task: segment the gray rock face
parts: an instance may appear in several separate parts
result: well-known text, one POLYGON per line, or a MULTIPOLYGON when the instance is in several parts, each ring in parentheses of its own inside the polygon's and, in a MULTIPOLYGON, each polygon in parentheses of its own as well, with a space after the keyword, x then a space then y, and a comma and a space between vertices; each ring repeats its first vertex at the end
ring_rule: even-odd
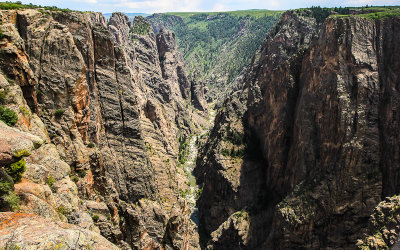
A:
POLYGON ((400 33, 395 26, 400 22, 397 17, 374 21, 355 16, 342 18, 330 17, 320 26, 306 13, 289 11, 285 14, 254 57, 253 62, 243 81, 243 89, 227 98, 216 118, 216 124, 198 162, 198 176, 204 180, 204 189, 199 203, 200 217, 205 229, 212 237, 209 242, 209 248, 236 245, 240 248, 281 249, 308 248, 354 248, 357 241, 366 231, 369 214, 383 197, 397 193, 397 164, 391 160, 397 153, 397 147, 392 144, 397 138, 391 131, 395 131, 398 123, 392 112, 397 111, 396 92, 393 87, 398 79, 399 65, 392 55, 399 51, 393 45, 400 33), (248 214, 249 228, 245 230, 246 238, 233 226, 228 225, 233 213, 245 210, 248 214), (241 192, 250 184, 257 195, 249 196, 250 192, 241 192), (244 157, 238 157, 237 151, 246 148, 244 157), (235 243, 229 239, 238 239, 235 243))
POLYGON ((160 59, 163 78, 166 80, 171 80, 176 86, 172 85, 175 93, 180 93, 183 99, 190 99, 190 82, 186 73, 184 70, 183 59, 178 51, 174 33, 164 28, 162 28, 157 35, 156 39, 158 51, 160 59))
POLYGON ((207 112, 207 104, 205 98, 205 92, 203 83, 198 81, 192 81, 191 86, 191 96, 192 102, 195 108, 203 112, 207 112))
POLYGON ((170 82, 174 93, 180 93, 180 97, 184 99, 192 102, 193 106, 197 109, 202 112, 207 112, 207 104, 205 100, 204 93, 204 86, 200 82, 190 81, 187 74, 185 70, 184 61, 178 50, 176 42, 174 33, 170 31, 163 27, 158 33, 156 38, 162 73, 164 79, 170 82))
MULTIPOLYGON (((138 17, 131 23, 127 17, 120 13, 113 14, 108 24, 100 13, 86 13, 53 11, 19 10, 1 12, 3 26, 8 26, 9 34, 2 42, 7 45, 1 50, 8 51, 0 56, 0 66, 6 76, 16 81, 10 87, 3 83, 1 87, 14 88, 24 93, 18 99, 7 96, 7 105, 16 110, 20 109, 18 105, 29 111, 29 122, 24 123, 23 111, 17 112, 20 116, 18 127, 28 132, 30 143, 22 148, 31 150, 37 141, 49 143, 35 148, 27 159, 28 168, 21 183, 15 185, 15 193, 21 196, 22 211, 32 211, 40 216, 69 222, 100 233, 109 240, 125 248, 129 246, 136 249, 154 248, 185 247, 188 243, 185 237, 176 236, 173 241, 164 242, 164 235, 187 234, 189 228, 186 219, 176 220, 176 216, 189 217, 188 209, 178 194, 179 187, 186 185, 176 170, 179 147, 177 136, 186 136, 196 130, 196 120, 190 117, 195 110, 185 108, 185 98, 190 98, 190 87, 183 65, 178 56, 173 34, 157 45, 156 38, 147 21, 138 17), (164 43, 172 46, 169 52, 177 60, 175 67, 160 67, 159 47, 164 43), (165 227, 171 218, 174 222, 178 221, 179 232, 170 232, 165 227), (47 185, 52 177, 55 183, 47 185), (174 77, 166 79, 163 74, 174 77)), ((12 160, 13 148, 0 137, 0 161, 8 164, 12 160)), ((19 143, 24 143, 22 135, 19 143)))
POLYGON ((25 249, 40 249, 59 248, 64 249, 79 248, 81 249, 91 247, 95 249, 119 249, 116 245, 112 244, 99 234, 65 223, 53 221, 29 214, 13 213, 0 213, 0 221, 2 225, 0 228, 0 246, 5 248, 10 247, 25 249))

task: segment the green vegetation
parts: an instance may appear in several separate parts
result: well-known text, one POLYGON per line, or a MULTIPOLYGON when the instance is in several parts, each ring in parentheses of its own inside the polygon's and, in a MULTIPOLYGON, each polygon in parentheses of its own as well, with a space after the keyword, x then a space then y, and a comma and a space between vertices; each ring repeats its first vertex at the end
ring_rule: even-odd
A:
POLYGON ((196 192, 196 200, 199 199, 203 190, 203 188, 198 188, 196 192))
POLYGON ((72 177, 71 175, 71 180, 76 183, 79 181, 79 177, 75 175, 73 175, 72 177))
POLYGON ((245 149, 239 148, 240 149, 235 149, 233 146, 230 150, 225 148, 226 149, 222 149, 221 154, 227 157, 238 158, 243 158, 245 155, 246 154, 245 149))
POLYGON ((20 107, 20 111, 25 117, 29 117, 31 114, 31 113, 28 109, 24 107, 20 107))
POLYGON ((237 212, 233 214, 233 217, 237 219, 240 223, 243 220, 248 220, 249 218, 248 212, 246 210, 242 209, 242 210, 237 212))
POLYGON ((63 205, 60 205, 57 209, 57 211, 59 215, 60 219, 64 216, 67 217, 70 213, 70 211, 66 209, 63 205))
POLYGON ((399 17, 400 15, 400 9, 396 9, 392 10, 393 9, 388 9, 383 11, 379 11, 372 13, 362 14, 358 15, 358 16, 370 19, 377 20, 387 18, 399 17))
POLYGON ((140 16, 136 16, 134 19, 131 30, 134 33, 140 35, 146 35, 149 33, 151 25, 144 17, 140 16))
POLYGON ((18 118, 17 114, 13 111, 9 109, 4 107, 5 106, 0 105, 0 120, 1 120, 7 124, 8 126, 12 126, 16 124, 18 120, 18 118))
POLYGON ((19 196, 15 195, 14 190, 14 183, 13 179, 7 172, 7 168, 0 168, 0 207, 5 208, 11 211, 17 211, 19 208, 19 196))
POLYGON ((8 175, 13 179, 14 183, 16 183, 20 182, 22 178, 22 174, 25 172, 26 168, 26 163, 24 159, 22 157, 20 160, 5 167, 5 169, 8 175))
POLYGON ((77 173, 80 178, 84 178, 86 176, 87 172, 86 170, 78 170, 77 173))
POLYGON ((384 6, 386 7, 378 6, 369 6, 367 5, 363 7, 349 7, 341 8, 343 7, 327 8, 322 8, 318 6, 312 6, 311 8, 303 9, 298 9, 297 11, 301 12, 302 15, 314 17, 318 23, 322 23, 328 16, 339 17, 343 17, 356 16, 376 20, 380 19, 393 17, 400 16, 400 8, 397 6, 384 6))
POLYGON ((180 144, 179 146, 179 150, 178 161, 182 166, 187 160, 187 158, 189 154, 189 145, 190 137, 188 138, 180 136, 178 140, 180 144))
POLYGON ((0 2, 0 9, 3 10, 8 10, 27 9, 36 9, 41 8, 46 10, 55 11, 69 12, 72 10, 68 9, 61 9, 57 7, 53 6, 43 6, 31 4, 22 4, 22 2, 21 1, 11 2, 8 1, 4 2, 0 2))
POLYGON ((238 132, 234 129, 228 129, 225 136, 223 137, 223 141, 228 142, 228 147, 221 150, 221 154, 227 157, 238 158, 242 158, 246 155, 247 143, 245 139, 244 135, 238 132))
POLYGON ((53 176, 49 175, 46 181, 47 184, 54 193, 55 191, 55 190, 54 183, 55 185, 55 180, 53 176))
POLYGON ((5 180, 0 180, 0 195, 8 194, 8 193, 13 191, 13 183, 11 182, 9 182, 5 180))
POLYGON ((92 218, 94 222, 98 222, 99 218, 99 215, 95 214, 94 215, 93 213, 92 218))
POLYGON ((4 200, 6 204, 7 204, 11 211, 15 211, 19 210, 19 204, 20 200, 19 196, 18 196, 13 192, 9 192, 9 193, 5 195, 2 197, 4 200))
POLYGON ((240 145, 242 144, 244 139, 242 135, 236 131, 234 130, 229 130, 227 133, 226 138, 225 136, 224 140, 231 143, 235 145, 240 145))
POLYGON ((217 12, 168 12, 164 14, 179 16, 183 18, 187 18, 201 14, 205 14, 211 16, 221 14, 227 14, 232 16, 241 17, 245 17, 249 16, 257 18, 266 16, 267 15, 273 15, 280 11, 275 11, 259 9, 254 9, 252 10, 239 10, 235 11, 217 12))
MULTIPOLYGON (((0 90, 0 103, 3 104, 4 104, 6 99, 7 93, 7 92, 2 90, 1 92, 0 90)), ((0 38, 1 40, 1 36, 0 38)))
POLYGON ((317 23, 321 24, 322 23, 324 22, 326 18, 333 14, 335 14, 346 15, 350 13, 350 9, 349 7, 341 8, 343 7, 327 8, 323 8, 319 6, 313 6, 310 8, 297 9, 297 12, 304 16, 312 17, 316 19, 317 23))
POLYGON ((19 158, 26 156, 30 156, 31 153, 27 150, 25 149, 21 149, 23 150, 20 150, 15 153, 14 152, 14 157, 19 158))
POLYGON ((184 198, 186 198, 187 195, 190 194, 190 190, 189 189, 183 190, 180 188, 179 187, 179 192, 181 197, 184 198))
POLYGON ((63 115, 65 111, 62 109, 57 109, 54 114, 55 116, 55 117, 59 118, 63 115))
POLYGON ((255 52, 262 42, 269 30, 275 23, 279 16, 282 12, 278 11, 258 10, 252 10, 248 11, 219 12, 189 13, 176 13, 156 14, 147 18, 155 25, 159 27, 163 26, 171 30, 176 34, 178 46, 182 53, 187 64, 187 69, 193 77, 198 71, 200 80, 210 80, 208 86, 212 88, 216 83, 217 80, 221 79, 227 83, 233 80, 240 72, 245 65, 249 64, 251 59, 255 52))
POLYGON ((323 23, 328 16, 331 15, 332 11, 332 9, 330 8, 322 8, 319 6, 313 6, 310 8, 311 12, 311 16, 315 18, 318 24, 319 23, 323 23))

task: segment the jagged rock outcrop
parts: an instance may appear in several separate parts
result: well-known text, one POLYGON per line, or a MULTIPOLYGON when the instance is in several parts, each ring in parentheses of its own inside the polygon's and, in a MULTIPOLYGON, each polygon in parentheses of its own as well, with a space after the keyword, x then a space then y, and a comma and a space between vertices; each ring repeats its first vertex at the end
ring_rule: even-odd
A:
POLYGON ((399 229, 398 225, 400 222, 400 218, 399 214, 400 210, 399 197, 394 196, 392 197, 387 197, 384 201, 380 202, 371 215, 369 221, 368 229, 367 233, 363 235, 363 239, 358 239, 357 246, 361 249, 387 249, 391 248, 394 249, 400 245, 398 240, 399 234, 399 229))
POLYGON ((119 249, 118 247, 108 241, 99 234, 70 224, 54 221, 33 215, 20 213, 2 213, 0 216, 0 247, 7 249, 10 248, 33 249, 48 249, 50 248, 69 249, 73 248, 78 249, 90 248, 97 249, 119 249))
POLYGON ((187 74, 185 70, 184 61, 178 50, 176 42, 174 33, 170 31, 165 28, 161 28, 158 33, 156 38, 158 51, 160 59, 160 64, 163 76, 164 79, 171 82, 171 85, 174 89, 173 93, 181 93, 181 97, 187 101, 192 102, 193 106, 201 112, 206 113, 207 111, 207 104, 205 100, 204 91, 204 85, 200 82, 194 81, 190 81, 187 74))
MULTIPOLYGON (((161 36, 158 43, 149 23, 145 19, 138 17, 132 22, 122 13, 114 13, 107 24, 102 14, 25 9, 21 10, 1 11, 3 37, 1 41, 0 67, 9 82, 0 74, 1 87, 6 96, 5 105, 18 113, 18 130, 46 143, 32 148, 24 158, 28 164, 21 183, 15 184, 15 193, 21 198, 21 209, 55 221, 60 220, 100 233, 110 241, 124 248, 144 249, 149 248, 183 248, 191 244, 193 248, 198 246, 197 237, 193 233, 194 224, 188 218, 188 208, 178 189, 186 187, 183 170, 177 168, 179 145, 177 137, 186 137, 206 122, 202 114, 186 105, 183 93, 190 94, 190 86, 185 73, 183 63, 179 60, 173 34, 161 36), (159 48, 175 48, 168 52, 175 59, 175 67, 160 67, 159 48), (166 225, 172 222, 175 226, 171 232, 166 225), (166 79, 167 75, 176 77, 166 79), (171 240, 164 240, 168 236, 171 240)), ((11 146, 4 143, 0 137, 1 164, 9 164, 13 159, 11 146)))
POLYGON ((162 72, 163 78, 172 82, 173 93, 180 93, 182 98, 186 99, 190 99, 190 82, 186 73, 184 69, 183 59, 180 55, 175 41, 175 37, 174 33, 164 28, 162 28, 157 35, 156 39, 157 43, 158 52, 160 59, 160 64, 162 72))
POLYGON ((216 118, 216 124, 198 162, 197 174, 204 181, 204 189, 199 202, 200 218, 204 228, 212 236, 208 248, 235 244, 240 248, 248 249, 337 248, 354 248, 357 241, 366 232, 368 217, 382 198, 397 193, 397 164, 390 160, 397 154, 397 147, 392 144, 398 138, 393 133, 398 123, 393 113, 399 108, 396 102, 399 64, 392 55, 399 54, 394 42, 400 35, 398 17, 374 20, 357 16, 327 18, 324 23, 318 24, 307 10, 286 12, 255 55, 252 64, 243 81, 242 89, 227 98, 216 118), (242 210, 248 213, 249 228, 245 232, 246 237, 235 228, 225 225, 234 213, 242 210), (247 186, 252 186, 252 193, 240 191, 247 186), (231 238, 238 239, 237 243, 231 243, 231 238))
POLYGON ((207 112, 207 104, 205 98, 205 91, 203 83, 199 81, 193 80, 192 79, 191 88, 191 97, 193 106, 197 109, 203 112, 207 112))

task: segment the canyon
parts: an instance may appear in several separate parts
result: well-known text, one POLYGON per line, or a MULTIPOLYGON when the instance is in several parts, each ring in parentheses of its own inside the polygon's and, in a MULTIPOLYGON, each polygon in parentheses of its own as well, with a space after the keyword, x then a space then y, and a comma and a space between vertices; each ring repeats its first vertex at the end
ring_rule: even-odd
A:
MULTIPOLYGON (((7 249, 289 249, 381 249, 398 245, 400 217, 399 183, 399 124, 400 48, 396 45, 400 39, 400 16, 398 7, 359 9, 351 9, 347 14, 319 8, 302 9, 276 13, 264 20, 276 23, 265 30, 264 39, 249 58, 249 64, 242 68, 244 59, 228 78, 221 66, 208 72, 219 79, 210 93, 207 87, 208 73, 199 72, 184 60, 192 57, 178 46, 180 37, 170 30, 183 21, 178 15, 137 17, 132 20, 122 13, 113 13, 107 20, 101 13, 25 7, 0 11, 0 212, 0 247, 7 249)), ((212 21, 226 16, 217 14, 205 17, 212 21)), ((241 25, 236 36, 247 34, 241 25)))

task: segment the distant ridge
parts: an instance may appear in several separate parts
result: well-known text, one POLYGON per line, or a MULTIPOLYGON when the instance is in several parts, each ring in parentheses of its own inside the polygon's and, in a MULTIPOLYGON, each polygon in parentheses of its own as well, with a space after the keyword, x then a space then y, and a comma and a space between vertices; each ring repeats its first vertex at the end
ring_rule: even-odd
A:
MULTIPOLYGON (((132 19, 136 16, 141 16, 146 17, 150 15, 151 14, 143 13, 123 13, 126 15, 131 19, 132 19)), ((108 20, 112 15, 112 13, 103 13, 103 14, 108 20)))

